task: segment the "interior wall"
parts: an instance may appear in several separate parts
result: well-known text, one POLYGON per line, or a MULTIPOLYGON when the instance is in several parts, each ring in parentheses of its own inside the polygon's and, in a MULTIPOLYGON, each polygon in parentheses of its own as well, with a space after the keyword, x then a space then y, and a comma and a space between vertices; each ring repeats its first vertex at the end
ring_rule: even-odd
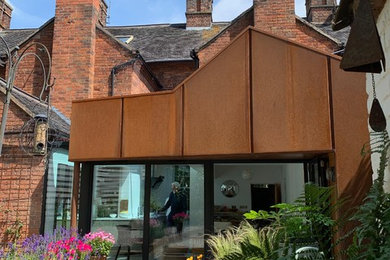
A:
POLYGON ((291 203, 293 202, 303 193, 304 189, 304 169, 303 164, 287 164, 283 165, 284 170, 283 172, 285 180, 285 197, 284 201, 287 203, 291 203))
POLYGON ((203 235, 204 223, 204 208, 204 172, 203 165, 194 165, 190 167, 190 219, 189 217, 191 233, 199 235, 203 235))
POLYGON ((304 182, 303 164, 216 164, 214 168, 214 204, 217 206, 225 206, 231 208, 233 205, 242 211, 249 211, 251 208, 251 184, 281 184, 281 198, 282 202, 293 202, 303 190, 304 182), (228 198, 221 193, 220 188, 223 182, 228 180, 233 180, 237 182, 239 186, 239 193, 234 197, 228 198), (250 178, 243 178, 243 172, 249 172, 250 178))

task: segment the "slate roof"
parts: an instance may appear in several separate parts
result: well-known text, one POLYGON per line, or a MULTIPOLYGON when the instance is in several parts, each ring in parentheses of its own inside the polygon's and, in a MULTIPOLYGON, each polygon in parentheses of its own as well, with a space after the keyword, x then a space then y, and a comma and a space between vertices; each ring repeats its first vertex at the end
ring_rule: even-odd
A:
MULTIPOLYGON (((17 46, 18 46, 25 41, 30 37, 36 33, 39 29, 11 29, 13 30, 8 30, 0 31, 0 36, 2 36, 6 41, 11 51, 17 46)), ((5 49, 4 43, 0 40, 0 53, 2 54, 6 52, 5 49)))
MULTIPOLYGON (((178 24, 134 25, 136 26, 108 26, 103 28, 117 39, 123 40, 132 39, 127 45, 130 50, 138 50, 146 62, 165 61, 192 60, 190 54, 193 49, 198 50, 207 45, 207 43, 225 30, 242 16, 249 12, 253 11, 253 6, 245 11, 235 19, 230 22, 215 22, 210 29, 194 30, 186 30, 186 26, 184 23, 178 24)), ((39 31, 52 22, 55 19, 53 18, 37 29, 16 29, 0 31, 0 35, 4 37, 8 44, 11 50, 20 45, 36 34, 39 31)), ((334 39, 340 43, 346 43, 349 33, 349 27, 336 32, 332 30, 331 25, 316 25, 308 23, 304 18, 297 17, 298 20, 304 21, 312 27, 318 28, 320 31, 334 39)), ((0 40, 0 54, 4 53, 3 43, 0 40)))
POLYGON ((192 60, 190 54, 191 50, 200 47, 229 25, 230 25, 230 22, 222 22, 220 23, 214 23, 210 29, 198 30, 186 30, 185 24, 167 24, 151 25, 129 26, 121 26, 105 27, 106 30, 116 37, 126 39, 132 37, 132 39, 128 45, 131 49, 139 51, 146 62, 157 61, 191 60, 192 60))
MULTIPOLYGON (((28 94, 22 90, 16 87, 14 87, 12 91, 12 95, 16 102, 14 102, 29 114, 29 115, 33 117, 40 114, 47 115, 47 105, 39 100, 39 99, 33 96, 28 94)), ((52 107, 50 115, 50 128, 55 130, 62 134, 62 135, 69 136, 70 132, 70 120, 60 112, 54 107, 52 107)), ((2 80, 0 80, 1 93, 5 91, 5 82, 2 80)))
POLYGON ((320 25, 316 24, 315 26, 321 30, 326 34, 340 41, 345 46, 350 32, 350 28, 349 26, 342 29, 338 31, 334 31, 331 24, 326 24, 320 25))

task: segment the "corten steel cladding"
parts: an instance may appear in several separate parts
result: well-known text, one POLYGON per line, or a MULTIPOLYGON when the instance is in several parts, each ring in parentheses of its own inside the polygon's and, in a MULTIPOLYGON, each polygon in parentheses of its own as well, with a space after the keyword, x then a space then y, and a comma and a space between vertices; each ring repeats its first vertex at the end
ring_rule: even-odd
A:
POLYGON ((345 72, 339 68, 339 61, 331 59, 332 91, 333 117, 335 138, 334 136, 336 156, 336 176, 339 195, 341 194, 349 182, 359 170, 360 161, 363 160, 361 153, 362 146, 369 143, 368 126, 367 121, 368 116, 367 107, 367 95, 365 85, 365 74, 359 73, 345 72))
POLYGON ((69 154, 70 160, 95 159, 117 159, 121 157, 120 151, 121 149, 121 134, 122 112, 122 99, 120 98, 82 102, 73 102, 72 108, 71 127, 71 136, 69 154))
POLYGON ((185 82, 184 97, 184 155, 242 154, 251 152, 250 128, 249 57, 249 30, 242 35, 227 48, 189 80, 185 82))
MULTIPOLYGON (((71 132, 70 158, 75 161, 90 160, 113 160, 139 158, 176 158, 201 157, 205 158, 242 155, 246 158, 258 158, 262 156, 275 159, 287 154, 292 158, 296 155, 326 153, 335 149, 332 142, 331 107, 332 102, 346 102, 335 106, 333 114, 337 115, 337 128, 333 131, 338 145, 337 155, 351 157, 350 153, 342 150, 349 147, 360 148, 368 136, 367 127, 366 94, 352 89, 360 85, 365 92, 363 76, 344 72, 338 68, 334 68, 337 59, 324 54, 255 30, 249 29, 238 37, 225 49, 207 64, 191 76, 173 91, 93 101, 74 102, 71 132), (330 85, 335 93, 332 101, 330 85), (333 68, 328 66, 330 60, 333 68), (355 144, 352 139, 359 140, 355 144)), ((337 174, 343 174, 356 164, 347 166, 337 174)))
POLYGON ((126 158, 149 157, 181 156, 182 138, 181 134, 182 122, 182 89, 180 88, 175 91, 164 94, 158 94, 124 98, 123 137, 123 146, 122 157, 126 158))
POLYGON ((304 151, 324 151, 332 149, 329 99, 327 57, 313 51, 258 32, 252 32, 252 62, 253 108, 253 131, 254 153, 261 153, 304 151))

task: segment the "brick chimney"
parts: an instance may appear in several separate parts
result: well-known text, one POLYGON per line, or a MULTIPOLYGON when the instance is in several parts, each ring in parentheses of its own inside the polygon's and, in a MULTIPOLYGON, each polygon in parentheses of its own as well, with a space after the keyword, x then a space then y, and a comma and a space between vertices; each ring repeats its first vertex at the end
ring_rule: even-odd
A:
POLYGON ((307 20, 312 23, 317 24, 330 24, 333 18, 333 14, 336 8, 337 4, 336 5, 336 0, 306 0, 306 12, 307 20))
POLYGON ((187 20, 186 25, 187 29, 202 29, 211 27, 212 21, 212 8, 213 0, 187 0, 186 5, 187 3, 186 12, 186 18, 187 20))
POLYGON ((294 0, 253 0, 254 16, 254 26, 259 29, 267 31, 277 35, 281 35, 285 37, 293 37, 291 30, 295 27, 295 7, 294 0))
POLYGON ((6 0, 0 0, 0 30, 2 30, 9 29, 12 15, 13 8, 12 7, 6 0))
POLYGON ((57 0, 56 5, 54 29, 52 57, 53 61, 52 76, 56 78, 56 83, 52 95, 52 104, 68 117, 70 117, 72 100, 83 99, 92 97, 94 76, 95 50, 96 24, 105 25, 106 14, 107 6, 104 0, 57 0))

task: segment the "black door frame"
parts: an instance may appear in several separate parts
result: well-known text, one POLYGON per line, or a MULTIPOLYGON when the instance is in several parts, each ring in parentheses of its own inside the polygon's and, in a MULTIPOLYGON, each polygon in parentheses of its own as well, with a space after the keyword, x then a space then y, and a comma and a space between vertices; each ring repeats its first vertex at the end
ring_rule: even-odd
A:
MULTIPOLYGON (((79 221, 78 228, 81 235, 85 234, 91 231, 92 204, 93 184, 93 171, 95 165, 145 165, 144 198, 144 220, 142 256, 144 260, 147 260, 149 256, 150 232, 149 222, 150 220, 150 205, 152 165, 163 165, 176 164, 180 165, 185 164, 194 164, 203 165, 204 169, 204 235, 206 236, 214 233, 214 164, 229 163, 229 164, 238 163, 236 164, 245 163, 302 163, 305 165, 313 160, 258 160, 250 159, 248 160, 176 160, 166 161, 162 160, 150 161, 112 161, 90 162, 82 163, 80 197, 80 203, 79 208, 84 210, 79 210, 79 221)), ((209 249, 205 241, 204 245, 206 260, 211 257, 209 249)))

